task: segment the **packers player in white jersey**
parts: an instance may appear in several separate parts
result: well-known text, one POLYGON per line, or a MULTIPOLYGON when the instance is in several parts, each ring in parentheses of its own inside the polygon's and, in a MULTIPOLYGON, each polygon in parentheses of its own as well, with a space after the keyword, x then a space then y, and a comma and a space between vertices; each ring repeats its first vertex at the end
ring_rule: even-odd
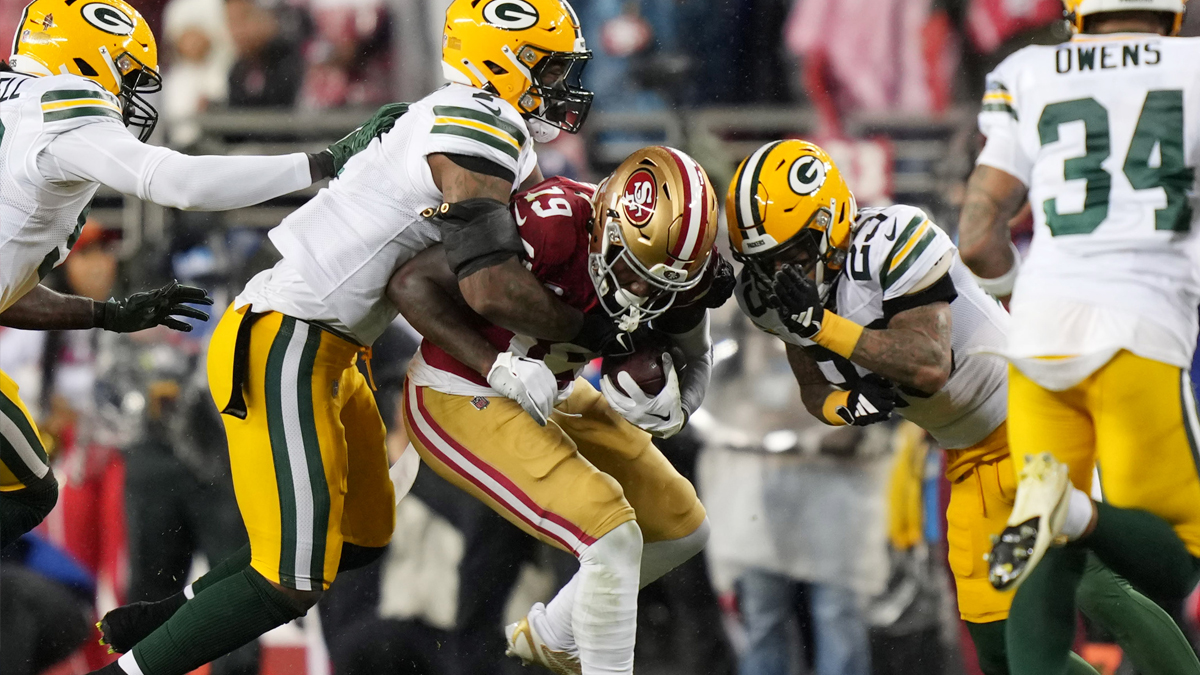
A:
MULTIPOLYGON (((736 291, 741 308, 759 328, 783 339, 807 410, 829 425, 865 425, 885 420, 894 411, 925 429, 946 452, 951 495, 947 513, 950 566, 956 581, 959 610, 976 644, 980 667, 986 675, 1008 675, 1004 633, 1012 596, 990 586, 985 559, 991 536, 1000 533, 1012 508, 1016 486, 1006 433, 1006 366, 1002 359, 978 351, 1003 346, 1009 321, 1002 307, 979 288, 948 236, 919 209, 902 205, 858 210, 852 192, 828 155, 819 147, 796 139, 766 144, 740 165, 727 197, 727 218, 732 249, 744 265, 736 291)), ((1093 560, 1079 598, 1089 616, 1111 627, 1143 673, 1200 673, 1200 667, 1185 638, 1162 610, 1093 560)), ((1069 672, 1082 675, 1096 672, 1076 656, 1069 672)))
MULTIPOLYGON (((541 181, 533 143, 581 128, 593 95, 579 86, 579 73, 589 57, 574 10, 563 0, 454 0, 446 11, 442 57, 448 84, 411 105, 390 130, 349 161, 338 178, 269 233, 283 260, 253 278, 224 315, 209 344, 208 371, 211 390, 226 425, 234 486, 251 543, 175 597, 116 609, 101 622, 106 641, 124 655, 108 671, 137 675, 181 675, 307 612, 340 571, 358 567, 382 555, 392 535, 395 497, 386 459, 385 430, 368 384, 355 363, 398 313, 384 293, 391 274, 419 252, 440 242, 467 304, 495 324, 540 339, 581 341, 599 346, 620 332, 606 314, 588 316, 556 299, 519 261, 523 247, 507 202, 518 187, 541 181)), ((541 372, 518 360, 498 357, 486 376, 490 386, 514 398, 541 372)))
POLYGON ((1196 257, 1196 168, 1200 146, 1200 39, 1175 37, 1184 11, 1184 0, 1066 0, 1076 35, 1063 45, 1026 47, 1010 56, 988 76, 979 128, 988 139, 971 177, 960 224, 963 259, 997 297, 1011 294, 1012 329, 1003 352, 1009 360, 1009 439, 1021 477, 1017 505, 992 558, 992 581, 1003 588, 1019 584, 1007 633, 1014 673, 1060 673, 1074 633, 1074 589, 1088 550, 1138 588, 1157 598, 1181 598, 1193 589, 1200 566, 1200 480, 1196 439, 1198 421, 1188 371, 1196 341, 1200 283, 1196 257), (1007 221, 1026 199, 1034 215, 1034 239, 1021 265, 1010 244, 1007 221), (1095 466, 1099 471, 1103 502, 1090 500, 1095 466))
MULTIPOLYGON (((265 157, 192 157, 143 143, 156 125, 157 113, 143 96, 159 89, 156 40, 141 15, 122 0, 35 0, 22 13, 8 64, 0 64, 0 313, 0 325, 30 329, 84 329, 96 327, 126 332, 163 324, 179 330, 190 329, 171 314, 206 320, 208 315, 179 303, 211 303, 202 290, 172 285, 119 302, 96 303, 86 298, 58 295, 38 282, 64 260, 78 238, 93 197, 101 184, 144 200, 182 209, 219 210, 247 206, 302 188, 333 174, 372 131, 358 132, 320 153, 265 157)), ((0 547, 37 525, 56 502, 57 487, 33 419, 20 400, 14 382, 0 372, 0 547)))

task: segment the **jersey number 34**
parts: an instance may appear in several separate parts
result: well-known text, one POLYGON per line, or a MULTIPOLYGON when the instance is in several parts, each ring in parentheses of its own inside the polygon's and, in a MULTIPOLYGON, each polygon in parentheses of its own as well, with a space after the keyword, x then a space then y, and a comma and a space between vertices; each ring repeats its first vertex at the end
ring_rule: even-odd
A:
MULTIPOLYGON (((1164 188, 1168 205, 1154 213, 1156 230, 1188 231, 1192 214, 1186 194, 1195 180, 1194 169, 1185 165, 1183 92, 1178 90, 1157 90, 1148 92, 1122 168, 1134 190, 1164 188)), ((1092 233, 1108 216, 1112 176, 1102 165, 1110 156, 1111 144, 1108 110, 1092 97, 1049 104, 1044 108, 1038 123, 1041 146, 1059 141, 1059 125, 1079 121, 1084 123, 1086 154, 1064 160, 1064 179, 1069 180, 1085 179, 1086 183, 1084 205, 1079 213, 1059 213, 1056 197, 1043 202, 1046 223, 1054 236, 1092 233)))

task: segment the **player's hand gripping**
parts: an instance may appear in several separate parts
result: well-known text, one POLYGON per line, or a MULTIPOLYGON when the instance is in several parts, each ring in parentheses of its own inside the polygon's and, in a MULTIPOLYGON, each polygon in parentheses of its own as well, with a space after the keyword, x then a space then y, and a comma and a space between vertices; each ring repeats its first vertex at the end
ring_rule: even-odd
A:
POLYGON ((820 332, 825 310, 821 303, 819 291, 816 284, 805 275, 797 265, 786 264, 775 275, 771 300, 778 310, 781 320, 789 331, 805 339, 812 339, 820 332))
POLYGON ((898 404, 895 389, 891 382, 879 375, 872 373, 861 378, 849 391, 849 395, 844 405, 839 405, 834 412, 848 425, 864 426, 888 420, 898 404))
POLYGON ((193 326, 174 317, 179 316, 205 321, 210 317, 207 313, 193 307, 188 304, 211 306, 214 300, 203 289, 179 284, 176 280, 167 285, 152 291, 137 293, 123 300, 110 299, 106 302, 95 304, 95 326, 110 331, 124 333, 140 331, 160 325, 183 332, 190 332, 193 326))
POLYGON ((390 130, 397 119, 406 113, 409 107, 409 103, 390 103, 381 107, 369 119, 356 129, 332 144, 325 150, 312 156, 319 166, 323 178, 337 176, 351 157, 365 149, 371 141, 390 130))
POLYGON ((651 397, 644 392, 627 372, 619 371, 616 376, 619 388, 613 384, 608 374, 601 378, 601 389, 609 404, 629 422, 659 438, 668 438, 679 432, 687 422, 687 415, 683 409, 677 374, 669 353, 664 353, 662 359, 667 378, 663 389, 655 396, 651 397))
POLYGON ((540 426, 545 426, 553 410, 558 391, 557 379, 543 361, 518 356, 510 352, 503 352, 497 357, 487 375, 488 384, 501 395, 516 401, 540 426))

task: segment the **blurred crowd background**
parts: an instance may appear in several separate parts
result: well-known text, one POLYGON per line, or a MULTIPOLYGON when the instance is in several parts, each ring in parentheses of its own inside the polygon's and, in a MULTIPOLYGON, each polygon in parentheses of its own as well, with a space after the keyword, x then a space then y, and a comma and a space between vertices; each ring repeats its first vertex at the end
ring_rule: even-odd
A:
MULTIPOLYGON (((832 430, 807 417, 779 343, 753 329, 731 302, 715 316, 716 366, 708 400, 683 434, 662 444, 670 459, 698 485, 714 531, 706 553, 642 591, 637 649, 638 673, 669 675, 832 675, 976 673, 972 647, 958 619, 946 553, 942 457, 919 430, 903 424, 832 430)), ((543 172, 596 180, 638 146, 660 142, 682 148, 702 162, 722 193, 737 162, 766 140, 799 136, 828 146, 863 205, 906 202, 924 208, 953 235, 964 181, 981 141, 973 123, 984 75, 1015 48, 1069 39, 1059 0, 573 0, 594 58, 583 76, 597 103, 584 132, 538 149, 543 172)), ((162 329, 126 336, 99 332, 26 332, 0 328, 0 367, 18 382, 45 435, 62 488, 58 507, 38 530, 6 553, 0 581, 0 673, 83 673, 114 658, 94 642, 93 621, 118 603, 165 598, 246 540, 230 485, 222 428, 206 389, 204 361, 210 322, 187 335, 162 329)), ((449 0, 132 0, 158 34, 166 86, 156 102, 164 117, 154 141, 190 152, 275 153, 318 148, 352 128, 381 102, 418 99, 440 84, 441 19, 449 0)), ((311 615, 212 665, 213 674, 371 674, 486 675, 520 672, 504 655, 500 627, 570 578, 575 560, 534 542, 474 500, 423 470, 410 497, 398 507, 397 530, 387 559, 342 576, 311 615)), ((316 189, 224 215, 173 212, 102 190, 76 249, 46 283, 100 300, 175 278, 206 287, 217 300, 214 317, 250 277, 276 260, 264 233, 316 189)), ((407 444, 394 414, 405 369, 419 339, 401 320, 375 346, 374 373, 393 457, 407 444)), ((1081 622, 1078 649, 1105 674, 1135 673, 1106 635, 1081 622)), ((14 30, 25 0, 0 0, 0 36, 14 30)), ((1194 639, 1197 604, 1166 607, 1194 639)), ((1183 34, 1200 34, 1200 11, 1187 18, 1183 34)), ((957 558, 983 566, 982 549, 957 558)), ((1017 238, 1029 232, 1018 217, 1017 238)))

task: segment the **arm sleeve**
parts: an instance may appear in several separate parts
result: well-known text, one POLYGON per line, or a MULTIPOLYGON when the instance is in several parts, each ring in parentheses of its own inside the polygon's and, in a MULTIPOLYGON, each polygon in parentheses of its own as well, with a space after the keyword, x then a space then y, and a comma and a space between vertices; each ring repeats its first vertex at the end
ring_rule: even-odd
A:
POLYGON ((143 144, 118 123, 89 124, 58 135, 39 156, 38 166, 44 177, 53 182, 91 181, 100 183, 126 194, 164 206, 188 210, 218 211, 253 205, 308 186, 312 183, 307 156, 302 153, 278 156, 187 156, 169 149, 143 144))
POLYGON ((702 405, 711 378, 712 362, 712 344, 709 330, 710 324, 707 312, 703 320, 690 331, 680 334, 670 334, 671 339, 683 353, 685 360, 680 382, 680 392, 682 408, 690 415, 702 405))
POLYGON ((1019 131, 1018 102, 1014 95, 1015 87, 1010 87, 1003 64, 987 77, 981 109, 978 119, 980 132, 987 138, 984 149, 975 162, 979 165, 986 165, 1005 172, 1015 177, 1028 187, 1034 163, 1021 148, 1019 131))

